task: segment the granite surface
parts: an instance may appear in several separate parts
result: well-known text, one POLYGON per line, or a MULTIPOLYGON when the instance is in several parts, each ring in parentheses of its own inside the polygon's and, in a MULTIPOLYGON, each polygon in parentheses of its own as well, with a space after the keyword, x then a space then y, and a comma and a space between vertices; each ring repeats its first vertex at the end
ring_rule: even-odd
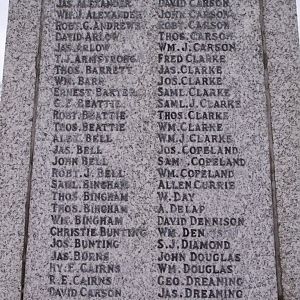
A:
POLYGON ((5 61, 2 97, 0 105, 0 159, 1 163, 0 174, 0 192, 1 210, 0 225, 1 229, 0 236, 0 292, 2 300, 20 299, 23 249, 24 240, 25 206, 27 197, 30 168, 30 154, 35 90, 37 46, 38 46, 40 1, 25 0, 21 2, 16 0, 11 0, 9 7, 10 11, 8 25, 5 61))
MULTIPOLYGON (((286 4, 281 11, 276 0, 264 7, 264 2, 258 0, 242 1, 143 1, 139 0, 95 1, 43 0, 41 11, 37 1, 29 1, 18 7, 29 31, 25 43, 17 43, 16 53, 20 53, 20 44, 27 57, 17 63, 9 61, 16 35, 9 31, 4 91, 1 153, 4 157, 3 189, 6 213, 1 220, 4 235, 1 242, 12 236, 10 245, 1 243, 2 267, 0 290, 8 294, 7 299, 20 299, 22 252, 26 252, 26 268, 23 273, 24 293, 22 300, 72 299, 77 300, 107 298, 123 300, 181 299, 212 299, 277 300, 283 288, 287 300, 297 299, 297 268, 292 269, 297 253, 297 222, 290 223, 297 212, 296 175, 291 166, 297 162, 296 112, 297 68, 282 67, 283 57, 287 66, 294 66, 294 40, 289 44, 277 38, 283 34, 272 25, 280 11, 286 21, 294 23, 294 19, 285 17, 294 4, 286 4), (282 107, 283 94, 291 100, 291 105, 282 107), (280 73, 293 80, 283 86, 280 73), (10 64, 20 72, 11 77, 10 64), (30 198, 30 214, 26 213, 26 200, 30 198), (277 200, 280 226, 277 231, 277 200), (24 231, 28 242, 23 250, 24 231), (32 171, 28 163, 33 152, 32 171), (266 69, 266 56, 270 51, 269 63, 266 69), (24 120, 24 126, 16 127, 17 122, 24 120), (264 8, 271 13, 264 19, 264 8), (293 233, 287 224, 295 224, 293 233), (281 261, 283 283, 280 282, 281 261), (25 219, 29 220, 27 235, 25 219), (276 177, 271 176, 275 165, 276 177), (287 130, 281 135, 283 124, 287 130), (278 81, 282 90, 277 91, 278 81)), ((19 23, 10 22, 10 29, 24 22, 15 11, 18 1, 11 3, 11 14, 19 23)))
POLYGON ((268 54, 268 67, 271 102, 271 111, 273 134, 276 195, 278 214, 280 257, 279 261, 281 265, 281 291, 283 299, 292 300, 296 300, 300 298, 300 289, 299 285, 300 279, 300 211, 299 201, 300 197, 299 181, 300 169, 300 114, 299 110, 300 106, 300 55, 299 42, 297 28, 296 1, 283 2, 279 1, 267 1, 265 5, 266 45, 266 50, 268 54))

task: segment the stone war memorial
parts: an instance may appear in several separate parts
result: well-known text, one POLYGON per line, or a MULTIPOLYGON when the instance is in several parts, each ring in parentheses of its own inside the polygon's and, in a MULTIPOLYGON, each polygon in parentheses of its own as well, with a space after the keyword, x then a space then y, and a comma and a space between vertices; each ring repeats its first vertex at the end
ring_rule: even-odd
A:
POLYGON ((10 0, 2 99, 0 105, 0 198, 1 204, 0 227, 0 300, 89 300, 93 299, 134 300, 187 299, 300 300, 300 98, 299 45, 295 0, 10 0))

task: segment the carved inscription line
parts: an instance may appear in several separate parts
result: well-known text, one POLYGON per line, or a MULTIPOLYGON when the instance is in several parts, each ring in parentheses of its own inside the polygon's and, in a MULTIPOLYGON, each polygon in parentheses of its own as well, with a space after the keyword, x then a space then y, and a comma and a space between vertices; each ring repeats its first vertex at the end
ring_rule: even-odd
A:
POLYGON ((40 80, 40 68, 42 48, 43 21, 44 11, 44 0, 41 0, 40 7, 40 17, 38 37, 38 42, 37 53, 35 61, 35 71, 36 75, 35 82, 33 102, 33 110, 32 125, 30 147, 29 172, 28 173, 28 183, 26 199, 25 208, 24 238, 23 245, 22 261, 21 280, 21 300, 24 300, 25 279, 26 275, 26 263, 28 243, 29 231, 30 209, 30 205, 32 186, 33 165, 35 146, 36 129, 37 115, 37 110, 39 94, 40 80))
POLYGON ((260 12, 260 21, 262 44, 262 56, 264 67, 264 81, 266 97, 266 107, 268 132, 269 146, 270 175, 271 181, 271 192, 272 198, 273 218, 274 241, 275 251, 276 273, 277 278, 278 300, 284 300, 283 292, 282 279, 282 273, 280 251, 279 227, 278 214, 277 201, 276 178, 275 169, 274 142, 273 134, 272 117, 271 97, 269 79, 268 57, 267 52, 266 38, 265 17, 265 0, 259 0, 260 12))

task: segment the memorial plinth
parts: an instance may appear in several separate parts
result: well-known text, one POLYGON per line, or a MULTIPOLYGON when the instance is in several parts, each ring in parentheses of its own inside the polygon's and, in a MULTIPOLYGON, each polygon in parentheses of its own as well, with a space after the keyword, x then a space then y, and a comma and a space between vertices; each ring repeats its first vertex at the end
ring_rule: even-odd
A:
POLYGON ((195 299, 211 299, 300 300, 299 251, 300 247, 299 182, 299 54, 297 35, 295 1, 179 0, 142 1, 138 0, 101 1, 83 0, 29 0, 23 1, 11 0, 10 8, 3 96, 0 112, 0 197, 2 205, 0 251, 1 255, 0 290, 2 300, 99 299, 106 298, 122 300, 195 299))

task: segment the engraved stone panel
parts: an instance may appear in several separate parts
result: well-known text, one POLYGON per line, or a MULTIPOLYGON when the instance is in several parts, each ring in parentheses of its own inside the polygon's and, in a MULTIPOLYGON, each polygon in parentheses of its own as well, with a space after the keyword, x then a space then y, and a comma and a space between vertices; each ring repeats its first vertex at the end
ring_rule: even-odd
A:
MULTIPOLYGON (((269 70, 268 53, 274 47, 270 40, 274 9, 257 0, 163 0, 151 1, 129 0, 43 0, 35 21, 38 26, 35 43, 35 89, 30 110, 34 128, 25 128, 24 145, 30 144, 32 161, 24 164, 29 184, 23 197, 2 196, 23 207, 17 210, 21 236, 25 238, 25 243, 17 243, 14 250, 24 254, 23 271, 16 270, 15 288, 7 299, 20 299, 18 290, 22 289, 21 299, 73 299, 77 300, 107 298, 124 300, 176 299, 235 299, 276 300, 284 292, 288 299, 297 299, 298 292, 291 292, 283 267, 290 268, 290 260, 280 257, 280 249, 287 253, 286 243, 290 236, 289 228, 277 226, 285 217, 281 203, 277 212, 276 179, 281 199, 288 207, 290 200, 281 195, 288 191, 283 185, 281 177, 294 178, 295 173, 287 174, 281 171, 280 120, 273 115, 282 111, 280 94, 276 95, 274 68, 269 70), (278 167, 278 179, 273 173, 278 167), (264 14, 270 10, 269 19, 264 14), (275 94, 278 98, 272 105, 275 94)), ((20 179, 9 179, 10 190, 22 185, 20 179)), ((290 147, 295 159, 299 159, 294 147, 290 147)), ((2 250, 6 256, 10 248, 3 245, 2 250)), ((6 155, 8 144, 0 142, 6 155)), ((296 252, 299 241, 295 239, 293 246, 296 252)), ((293 195, 295 211, 299 207, 293 195)), ((17 98, 27 99, 24 93, 17 98)), ((14 101, 7 97, 5 103, 14 101)), ((8 289, 1 282, 1 289, 8 289)), ((299 269, 293 273, 299 276, 299 269)), ((16 131, 12 123, 11 130, 16 131)))

